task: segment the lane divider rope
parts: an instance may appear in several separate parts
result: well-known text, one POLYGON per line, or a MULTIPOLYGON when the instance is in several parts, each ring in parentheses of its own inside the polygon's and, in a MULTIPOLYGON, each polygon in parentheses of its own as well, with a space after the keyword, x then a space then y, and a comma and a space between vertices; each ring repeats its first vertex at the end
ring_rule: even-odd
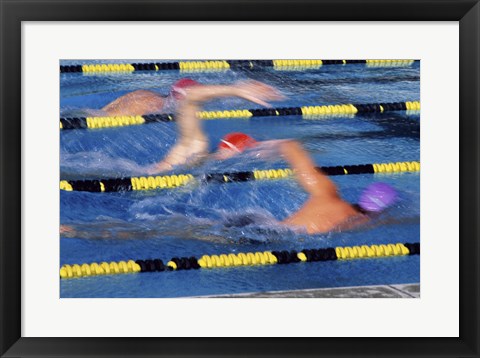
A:
POLYGON ((347 247, 338 247, 315 249, 304 249, 300 251, 271 251, 240 253, 235 254, 203 255, 199 260, 195 257, 174 257, 166 263, 159 259, 135 260, 115 262, 107 262, 84 264, 63 265, 60 269, 60 278, 64 279, 104 275, 112 275, 132 273, 157 272, 186 270, 207 269, 230 267, 252 266, 295 263, 304 262, 314 262, 371 258, 395 257, 409 255, 420 255, 420 243, 398 243, 394 244, 367 245, 347 247))
MULTIPOLYGON (((149 190, 164 189, 169 189, 184 186, 196 180, 206 183, 225 183, 280 179, 291 177, 294 173, 290 168, 278 169, 259 170, 239 172, 213 173, 196 176, 189 174, 180 174, 160 176, 136 177, 115 178, 91 180, 60 180, 60 189, 66 191, 110 192, 119 192, 149 190)), ((315 168, 328 176, 343 175, 370 174, 411 172, 420 172, 420 162, 416 161, 410 162, 396 162, 323 167, 315 168)))
POLYGON ((311 69, 316 69, 326 65, 364 64, 369 67, 403 67, 410 66, 417 61, 408 59, 390 60, 376 60, 372 59, 368 60, 301 60, 289 59, 287 60, 214 60, 192 61, 164 62, 135 63, 127 64, 115 64, 111 63, 63 65, 60 66, 60 73, 78 73, 93 74, 120 73, 142 71, 153 71, 176 70, 184 72, 221 71, 232 69, 259 69, 272 68, 277 70, 292 69, 298 70, 311 69))
MULTIPOLYGON (((313 106, 251 109, 223 110, 219 111, 201 111, 196 113, 199 118, 204 120, 236 118, 267 117, 284 116, 302 116, 307 119, 311 119, 342 115, 347 116, 369 113, 380 113, 392 111, 420 111, 420 101, 407 101, 405 102, 363 104, 345 104, 313 106)), ((60 118, 60 129, 64 130, 79 129, 90 129, 116 127, 122 127, 159 122, 169 122, 175 120, 175 114, 147 114, 149 115, 138 116, 82 117, 64 117, 60 118)))

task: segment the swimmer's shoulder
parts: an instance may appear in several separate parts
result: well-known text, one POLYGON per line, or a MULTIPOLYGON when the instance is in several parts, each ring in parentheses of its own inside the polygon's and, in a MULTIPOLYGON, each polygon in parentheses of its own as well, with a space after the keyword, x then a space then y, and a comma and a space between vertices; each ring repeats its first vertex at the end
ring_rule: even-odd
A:
POLYGON ((351 205, 337 197, 327 198, 329 197, 311 197, 298 211, 283 221, 284 224, 299 227, 304 227, 309 234, 325 233, 337 230, 339 228, 346 229, 355 227, 363 223, 368 222, 368 217, 362 214, 351 205))

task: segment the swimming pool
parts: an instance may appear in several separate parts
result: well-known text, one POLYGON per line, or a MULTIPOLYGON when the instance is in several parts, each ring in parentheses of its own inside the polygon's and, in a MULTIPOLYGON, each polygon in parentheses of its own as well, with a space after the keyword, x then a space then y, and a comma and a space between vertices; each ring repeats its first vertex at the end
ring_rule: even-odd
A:
MULTIPOLYGON (((301 206, 307 196, 293 179, 202 185, 196 183, 175 189, 131 192, 101 193, 61 191, 61 223, 73 226, 79 231, 78 237, 60 237, 60 264, 162 258, 165 262, 174 257, 265 251, 414 242, 420 242, 420 173, 405 173, 332 176, 345 199, 355 202, 368 184, 378 181, 389 183, 399 191, 400 200, 381 217, 392 222, 387 225, 371 225, 360 230, 319 235, 308 235, 263 225, 233 226, 229 224, 240 212, 283 219, 301 206)), ((299 71, 282 71, 274 69, 182 73, 178 71, 119 73, 96 75, 69 73, 60 75, 61 97, 61 116, 69 116, 88 108, 99 108, 121 95, 137 89, 150 89, 166 95, 169 87, 177 79, 186 76, 208 84, 228 84, 240 80, 255 79, 279 88, 288 98, 274 107, 314 106, 350 103, 375 103, 416 101, 420 99, 420 65, 416 63, 406 67, 368 67, 362 64, 335 65, 299 71)), ((280 265, 101 276, 61 280, 60 297, 173 297, 230 294, 234 293, 385 284, 416 283, 420 282, 420 257, 415 255, 383 258, 336 261, 291 265, 280 265)), ((219 119, 203 121, 213 151, 224 134, 239 130, 259 140, 293 138, 301 142, 319 166, 412 161, 420 160, 420 120, 419 113, 393 112, 306 119, 301 116, 286 116, 219 119)), ((176 140, 175 122, 161 122, 129 127, 62 131, 60 138, 61 179, 81 179, 114 178, 137 175, 138 166, 154 163, 165 155, 176 140)), ((210 162, 198 168, 178 171, 196 174, 230 172, 258 169, 283 168, 287 165, 281 160, 267 162, 246 156, 223 162, 210 162)), ((205 110, 260 108, 254 104, 238 99, 222 99, 207 103, 205 110)), ((80 62, 62 61, 62 66, 80 62)))

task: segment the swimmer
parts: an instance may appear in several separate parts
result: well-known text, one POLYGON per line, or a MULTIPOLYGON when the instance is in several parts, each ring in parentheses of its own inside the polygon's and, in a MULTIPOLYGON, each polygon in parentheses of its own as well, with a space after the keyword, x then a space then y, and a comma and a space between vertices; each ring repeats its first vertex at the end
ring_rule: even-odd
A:
POLYGON ((177 81, 171 86, 169 94, 167 96, 163 96, 158 93, 148 90, 137 90, 126 94, 116 99, 105 106, 99 111, 106 116, 120 116, 127 115, 131 116, 170 112, 175 110, 178 103, 185 95, 185 90, 192 86, 200 85, 200 83, 188 78, 184 78, 177 81))
MULTIPOLYGON (((226 228, 235 227, 241 227, 251 225, 279 225, 294 231, 299 231, 314 234, 354 229, 368 223, 373 215, 383 211, 394 203, 397 198, 397 191, 385 183, 373 183, 364 190, 357 204, 352 204, 345 201, 339 196, 335 184, 325 175, 314 167, 308 155, 299 144, 293 141, 283 141, 281 145, 281 152, 288 151, 286 158, 294 170, 296 179, 300 184, 310 195, 305 204, 294 214, 282 221, 278 221, 269 215, 248 212, 243 214, 229 217, 224 224, 226 228)), ((70 225, 61 224, 60 229, 60 234, 65 237, 108 237, 108 233, 100 235, 98 229, 92 230, 81 230, 70 225)), ((132 236, 132 230, 122 233, 116 230, 116 237, 128 238, 132 236)), ((392 224, 398 222, 390 219, 386 223, 392 224)), ((145 235, 140 232, 135 237, 145 235)), ((398 221, 399 222, 407 222, 409 219, 398 221)))
POLYGON ((285 141, 280 144, 280 151, 293 170, 297 181, 310 196, 301 208, 294 214, 281 222, 287 226, 304 228, 309 234, 324 233, 336 230, 348 230, 367 223, 371 219, 369 214, 382 211, 394 203, 396 199, 396 191, 388 185, 383 183, 375 183, 368 187, 362 194, 358 204, 352 204, 343 200, 339 194, 336 186, 331 179, 320 170, 316 168, 310 157, 300 144, 294 141, 285 141))
MULTIPOLYGON (((368 223, 375 213, 379 213, 389 207, 396 201, 397 193, 392 187, 384 183, 374 183, 367 187, 361 195, 357 204, 353 204, 343 200, 339 194, 336 186, 333 181, 318 168, 303 147, 298 142, 291 140, 266 141, 279 152, 279 153, 287 162, 294 172, 295 178, 302 188, 309 194, 309 198, 297 212, 278 223, 294 230, 305 231, 309 234, 325 233, 337 230, 340 231, 353 229, 368 223)), ((238 216, 227 222, 227 226, 243 226, 262 223, 265 219, 249 214, 238 216)), ((242 148, 255 145, 253 138, 235 133, 232 137, 240 142, 233 141, 236 147, 242 148)), ((229 142, 225 147, 230 148, 229 142)))
MULTIPOLYGON (((173 92, 177 107, 176 114, 176 120, 179 137, 175 144, 163 160, 144 169, 147 174, 152 175, 171 170, 176 166, 187 164, 194 165, 208 158, 208 138, 203 131, 200 118, 197 117, 197 112, 201 111, 203 103, 222 97, 238 97, 266 107, 270 107, 269 101, 277 101, 285 98, 277 89, 257 81, 240 82, 233 85, 203 85, 192 80, 183 79, 184 85, 179 89, 173 86, 173 92)), ((219 151, 211 156, 214 159, 226 159, 255 145, 255 141, 251 140, 242 134, 234 135, 223 140, 219 147, 219 151)))
POLYGON ((188 78, 184 78, 175 82, 171 87, 169 92, 166 96, 150 90, 135 90, 119 97, 106 105, 100 109, 85 108, 81 109, 73 109, 67 110, 65 116, 93 116, 97 117, 112 116, 140 116, 150 114, 171 113, 175 111, 179 103, 185 94, 185 89, 191 86, 200 85, 200 83, 188 78))

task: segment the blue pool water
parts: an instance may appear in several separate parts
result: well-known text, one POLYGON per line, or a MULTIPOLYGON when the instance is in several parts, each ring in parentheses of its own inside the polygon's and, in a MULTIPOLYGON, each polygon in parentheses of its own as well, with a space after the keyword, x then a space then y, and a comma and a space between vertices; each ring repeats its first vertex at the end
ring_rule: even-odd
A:
MULTIPOLYGON (((229 219, 245 212, 282 219, 296 211, 308 197, 293 179, 224 184, 194 185, 168 190, 120 193, 61 192, 61 223, 76 228, 76 237, 61 237, 60 264, 159 258, 165 262, 176 256, 200 257, 205 254, 231 253, 413 242, 420 242, 420 173, 393 174, 332 176, 344 199, 355 202, 366 185, 378 181, 389 183, 399 191, 400 200, 377 220, 391 222, 387 225, 372 224, 359 230, 318 235, 306 235, 266 225, 235 227, 228 225, 229 219)), ((229 84, 239 80, 256 79, 277 87, 288 97, 285 101, 273 103, 277 107, 350 103, 372 103, 420 100, 420 65, 416 63, 409 67, 393 68, 369 68, 364 65, 326 66, 317 70, 293 71, 235 71, 183 74, 177 71, 147 72, 90 76, 79 74, 61 74, 61 116, 80 112, 86 108, 98 109, 119 96, 133 90, 148 89, 164 94, 175 80, 187 76, 203 83, 229 84)), ((119 275, 61 280, 61 297, 173 297, 312 288, 420 282, 420 256, 406 256, 393 258, 352 260, 314 263, 119 275)), ((323 119, 303 119, 298 116, 203 121, 213 151, 222 136, 231 131, 242 131, 259 140, 291 138, 300 141, 320 166, 409 161, 418 161, 420 157, 420 115, 399 111, 358 116, 323 119)), ((165 155, 176 140, 175 123, 157 123, 123 128, 62 131, 60 137, 61 179, 105 178, 138 175, 140 166, 154 163, 165 155)), ((223 162, 209 162, 199 168, 177 172, 201 173, 280 168, 287 167, 283 160, 264 161, 243 155, 223 162)), ((206 110, 259 108, 254 104, 234 98, 211 101, 205 106, 206 110)), ((63 66, 81 61, 62 61, 63 66)))

